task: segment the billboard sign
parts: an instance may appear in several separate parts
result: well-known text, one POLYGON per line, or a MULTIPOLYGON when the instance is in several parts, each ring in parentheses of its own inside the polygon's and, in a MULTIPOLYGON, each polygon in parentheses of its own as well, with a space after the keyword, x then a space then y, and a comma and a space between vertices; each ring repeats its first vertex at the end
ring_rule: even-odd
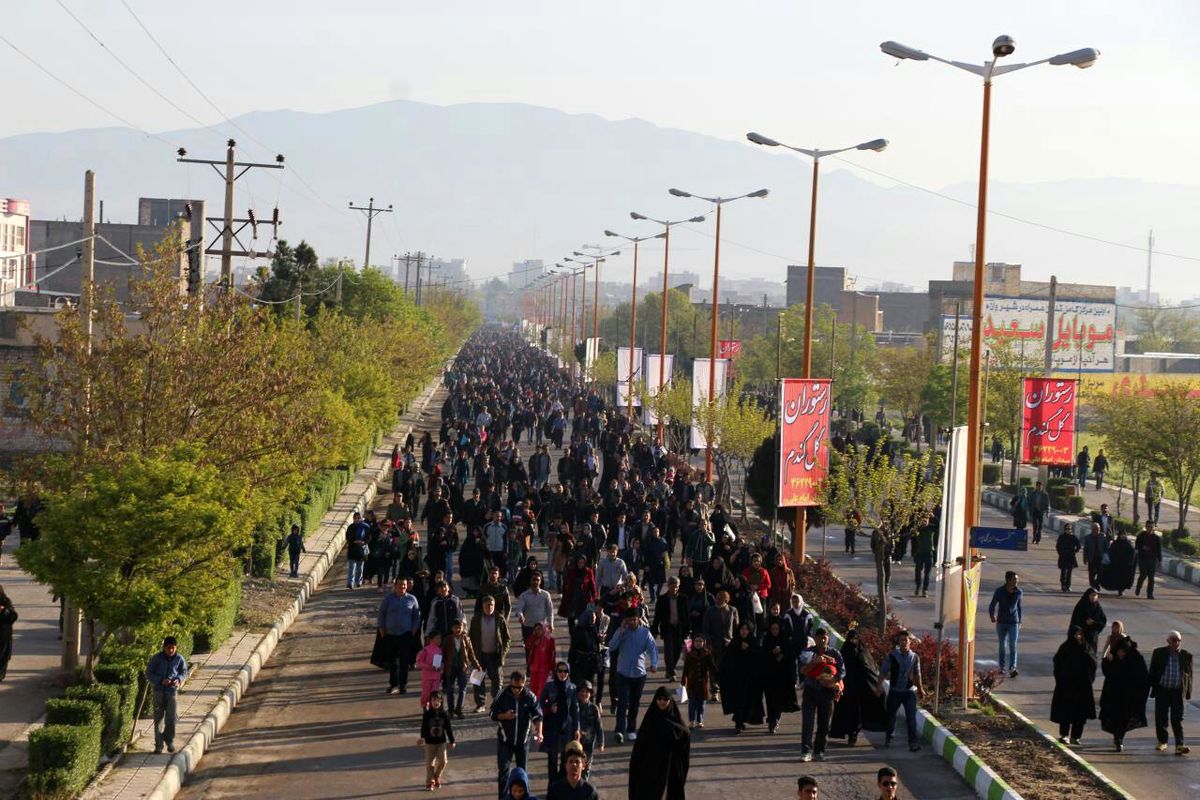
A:
POLYGON ((780 383, 779 407, 780 411, 780 436, 777 496, 780 506, 788 507, 820 505, 821 484, 828 473, 831 400, 831 382, 827 379, 782 379, 780 383))
POLYGON ((1043 465, 1073 465, 1075 461, 1076 405, 1078 383, 1075 379, 1025 378, 1022 399, 1021 463, 1043 465))
MULTIPOLYGON (((1052 369, 1061 372, 1114 372, 1116 364, 1116 307, 1114 303, 1058 300, 1055 305, 1055 321, 1052 342, 1052 369)), ((1040 364, 1044 361, 1048 299, 989 297, 984 301, 983 318, 983 338, 985 345, 1005 339, 1028 360, 1040 364)), ((955 317, 943 315, 941 331, 941 353, 943 361, 950 361, 953 349, 955 317)), ((972 322, 968 315, 959 318, 959 347, 970 347, 972 322)))

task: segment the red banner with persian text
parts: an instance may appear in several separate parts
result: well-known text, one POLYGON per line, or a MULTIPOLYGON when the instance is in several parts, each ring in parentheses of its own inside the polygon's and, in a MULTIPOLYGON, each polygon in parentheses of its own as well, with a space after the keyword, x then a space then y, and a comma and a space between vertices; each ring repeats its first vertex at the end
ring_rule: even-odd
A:
POLYGON ((787 507, 820 505, 822 483, 828 474, 831 397, 831 382, 827 379, 785 379, 780 382, 779 406, 780 414, 780 455, 777 492, 780 506, 787 507))
POLYGON ((1022 434, 1021 461, 1026 464, 1043 465, 1072 465, 1075 460, 1076 405, 1078 381, 1074 379, 1040 378, 1024 378, 1022 405, 1022 434))
POLYGON ((742 342, 739 340, 718 340, 718 358, 725 359, 736 360, 740 355, 742 342))

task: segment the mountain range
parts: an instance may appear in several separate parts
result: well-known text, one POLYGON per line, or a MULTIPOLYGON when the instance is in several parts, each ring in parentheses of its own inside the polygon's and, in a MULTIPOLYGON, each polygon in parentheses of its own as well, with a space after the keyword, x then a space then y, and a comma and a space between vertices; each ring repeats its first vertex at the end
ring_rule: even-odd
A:
MULTIPOLYGON (((253 170, 238 182, 235 206, 239 216, 252 204, 261 218, 280 205, 283 239, 310 241, 321 256, 362 258, 365 217, 347 204, 365 205, 369 196, 394 211, 375 218, 371 261, 387 265, 391 255, 409 250, 465 258, 473 277, 507 273, 513 261, 536 257, 552 262, 584 243, 621 244, 601 234, 606 227, 632 235, 652 234, 655 226, 629 220, 629 211, 676 219, 710 212, 705 202, 668 197, 668 186, 703 194, 740 194, 767 186, 770 197, 731 204, 723 211, 722 273, 784 280, 786 263, 805 263, 811 163, 790 154, 632 119, 618 121, 527 105, 478 103, 442 106, 400 100, 318 114, 286 110, 249 113, 219 127, 169 131, 151 136, 123 127, 29 134, 0 139, 0 196, 29 199, 34 218, 79 218, 83 170, 95 169, 107 221, 136 222, 137 197, 194 197, 207 199, 209 215, 220 213, 222 180, 207 167, 175 163, 175 147, 184 147, 194 157, 222 159, 227 135, 239 139, 238 160, 271 161, 276 150, 286 155, 287 170, 253 170)), ((1036 223, 1029 224, 996 214, 989 216, 987 260, 1023 263, 1026 278, 1145 286, 1146 231, 1153 226, 1160 249, 1200 259, 1200 188, 1115 177, 1030 184, 991 182, 989 209, 1036 223), (1127 244, 1120 247, 1061 232, 1054 228, 1127 244)), ((969 259, 975 235, 974 183, 914 189, 830 158, 822 164, 817 263, 845 267, 864 286, 887 280, 922 287, 929 278, 948 278, 953 260, 969 259)), ((710 274, 713 227, 705 224, 677 228, 672 240, 672 268, 710 274)), ((1176 300, 1200 294, 1194 261, 1161 254, 1154 257, 1154 290, 1176 300)), ((885 154, 851 154, 849 160, 887 173, 885 154)), ((604 274, 627 280, 631 262, 622 257, 604 274)), ((658 270, 661 263, 647 244, 641 269, 658 270)))

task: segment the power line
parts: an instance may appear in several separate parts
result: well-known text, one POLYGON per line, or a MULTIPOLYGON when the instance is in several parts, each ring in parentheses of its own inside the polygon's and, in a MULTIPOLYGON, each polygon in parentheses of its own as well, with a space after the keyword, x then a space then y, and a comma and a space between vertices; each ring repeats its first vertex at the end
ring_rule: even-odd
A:
POLYGON ((51 71, 21 49, 8 38, 0 34, 0 41, 7 45, 19 55, 47 76, 92 106, 116 120, 128 128, 161 142, 169 146, 173 144, 161 136, 147 131, 96 101, 51 71))

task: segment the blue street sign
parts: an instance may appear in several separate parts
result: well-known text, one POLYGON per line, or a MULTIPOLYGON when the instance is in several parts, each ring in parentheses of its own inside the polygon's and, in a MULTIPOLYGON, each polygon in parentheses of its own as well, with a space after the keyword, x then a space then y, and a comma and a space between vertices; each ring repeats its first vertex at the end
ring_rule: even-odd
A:
POLYGON ((981 549, 992 549, 1022 551, 1028 551, 1028 533, 1026 529, 993 527, 981 527, 977 526, 971 528, 971 546, 981 549))

